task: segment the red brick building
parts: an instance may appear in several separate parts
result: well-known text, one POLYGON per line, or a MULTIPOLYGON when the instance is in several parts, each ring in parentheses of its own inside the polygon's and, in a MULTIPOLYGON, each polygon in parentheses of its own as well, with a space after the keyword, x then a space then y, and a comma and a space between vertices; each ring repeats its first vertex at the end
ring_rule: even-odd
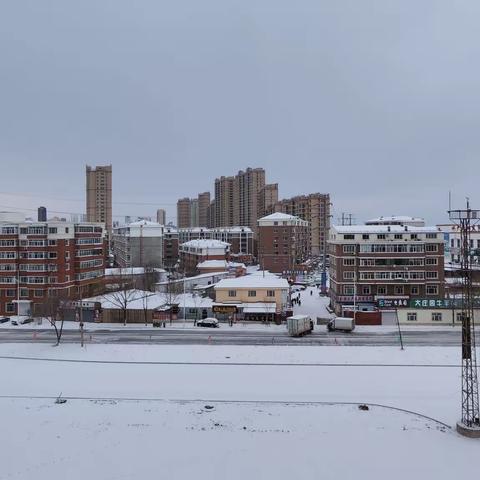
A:
POLYGON ((180 271, 184 272, 188 275, 194 275, 198 273, 197 266, 200 263, 209 260, 228 260, 230 248, 230 244, 218 240, 202 239, 197 239, 181 244, 179 248, 180 262, 180 271))
POLYGON ((262 218, 258 220, 258 257, 260 266, 264 269, 276 273, 290 273, 299 270, 301 265, 309 258, 311 253, 310 244, 310 232, 308 222, 294 216, 278 212, 262 218))
POLYGON ((330 265, 330 288, 329 293, 332 307, 338 315, 343 315, 345 310, 353 310, 353 304, 358 311, 372 311, 378 308, 392 308, 396 305, 407 306, 412 301, 420 299, 437 300, 444 299, 445 294, 444 283, 444 235, 435 227, 421 227, 409 225, 393 225, 382 224, 380 225, 332 226, 329 243, 330 265))
POLYGON ((106 253, 105 225, 100 223, 36 222, 14 222, 9 214, 0 214, 0 315, 30 314, 34 312, 37 304, 41 304, 49 296, 58 296, 76 298, 80 295, 91 295, 102 283, 104 275, 106 253))

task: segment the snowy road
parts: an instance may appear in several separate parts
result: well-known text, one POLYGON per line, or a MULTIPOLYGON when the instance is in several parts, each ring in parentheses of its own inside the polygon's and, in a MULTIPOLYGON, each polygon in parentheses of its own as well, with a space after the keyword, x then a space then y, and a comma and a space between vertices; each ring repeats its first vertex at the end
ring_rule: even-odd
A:
MULTIPOLYGON (((98 329, 90 331, 85 334, 85 343, 96 344, 158 344, 181 345, 205 345, 209 344, 224 345, 338 345, 363 346, 392 346, 399 345, 399 333, 394 329, 381 329, 377 330, 357 328, 353 333, 327 332, 325 326, 319 326, 313 334, 297 338, 289 337, 284 329, 274 326, 256 330, 244 329, 230 329, 226 326, 219 329, 170 328, 166 329, 138 329, 130 328, 123 330, 119 328, 112 330, 104 330, 98 329)), ((460 329, 407 329, 402 332, 402 338, 405 346, 455 346, 460 345, 461 335, 460 329)), ((51 343, 55 341, 54 332, 50 329, 23 329, 0 329, 0 343, 51 343)), ((62 343, 79 343, 80 335, 78 331, 66 330, 63 334, 62 343)))

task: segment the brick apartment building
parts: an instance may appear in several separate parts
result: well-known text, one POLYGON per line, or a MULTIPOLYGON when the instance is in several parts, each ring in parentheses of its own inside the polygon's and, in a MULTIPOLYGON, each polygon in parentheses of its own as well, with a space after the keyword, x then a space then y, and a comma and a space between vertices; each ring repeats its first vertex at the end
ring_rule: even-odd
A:
POLYGON ((327 241, 329 237, 330 221, 330 194, 313 193, 313 194, 298 196, 282 200, 275 205, 275 211, 284 213, 299 217, 309 223, 310 227, 310 243, 313 256, 318 256, 323 255, 327 250, 327 241))
POLYGON ((444 298, 444 235, 435 227, 423 227, 408 225, 383 225, 332 226, 329 243, 330 265, 330 297, 332 306, 337 314, 341 315, 343 309, 352 309, 354 300, 358 310, 373 310, 377 308, 391 308, 397 305, 406 306, 410 304, 410 300, 424 299, 439 300, 444 298))
POLYGON ((31 314, 50 296, 77 298, 81 294, 85 296, 93 294, 102 284, 104 275, 106 252, 105 225, 101 223, 35 222, 20 221, 15 214, 0 214, 0 315, 31 314))
POLYGON ((183 243, 179 246, 180 266, 180 271, 184 272, 188 275, 194 275, 198 273, 197 269, 197 265, 202 262, 209 260, 223 260, 227 261, 229 256, 230 244, 216 240, 206 239, 198 239, 183 243))
POLYGON ((109 233, 111 233, 112 227, 112 165, 106 166, 95 166, 97 167, 86 166, 86 213, 88 222, 104 222, 109 233))
POLYGON ((306 221, 294 216, 277 212, 262 218, 258 220, 258 255, 259 263, 263 269, 276 273, 291 272, 297 271, 300 265, 310 257, 310 246, 309 225, 306 221))

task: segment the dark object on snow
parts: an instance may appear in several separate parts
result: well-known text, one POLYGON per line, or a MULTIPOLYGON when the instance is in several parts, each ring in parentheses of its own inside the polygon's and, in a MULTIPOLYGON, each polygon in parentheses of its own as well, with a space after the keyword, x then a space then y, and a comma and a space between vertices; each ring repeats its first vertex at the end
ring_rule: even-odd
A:
POLYGON ((67 399, 65 399, 61 398, 61 393, 56 399, 55 404, 63 404, 67 402, 67 399))
POLYGON ((1 317, 0 319, 0 323, 5 323, 9 321, 10 321, 10 317, 1 317))
POLYGON ((361 405, 358 405, 359 410, 366 411, 370 410, 369 409, 368 405, 364 404, 359 404, 361 405))
POLYGON ((214 409, 214 406, 209 405, 205 405, 204 407, 206 410, 210 410, 214 409))

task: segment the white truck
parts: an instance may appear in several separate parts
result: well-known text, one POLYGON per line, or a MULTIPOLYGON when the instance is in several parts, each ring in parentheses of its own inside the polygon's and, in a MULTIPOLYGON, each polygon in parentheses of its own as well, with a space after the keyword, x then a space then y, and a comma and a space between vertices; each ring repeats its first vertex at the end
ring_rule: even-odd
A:
POLYGON ((295 337, 300 336, 311 333, 313 330, 313 321, 309 316, 305 315, 295 315, 287 318, 287 326, 288 334, 295 337))
POLYGON ((327 325, 328 331, 334 331, 336 330, 341 331, 352 332, 355 328, 355 321, 353 318, 345 317, 337 317, 329 321, 327 325))

